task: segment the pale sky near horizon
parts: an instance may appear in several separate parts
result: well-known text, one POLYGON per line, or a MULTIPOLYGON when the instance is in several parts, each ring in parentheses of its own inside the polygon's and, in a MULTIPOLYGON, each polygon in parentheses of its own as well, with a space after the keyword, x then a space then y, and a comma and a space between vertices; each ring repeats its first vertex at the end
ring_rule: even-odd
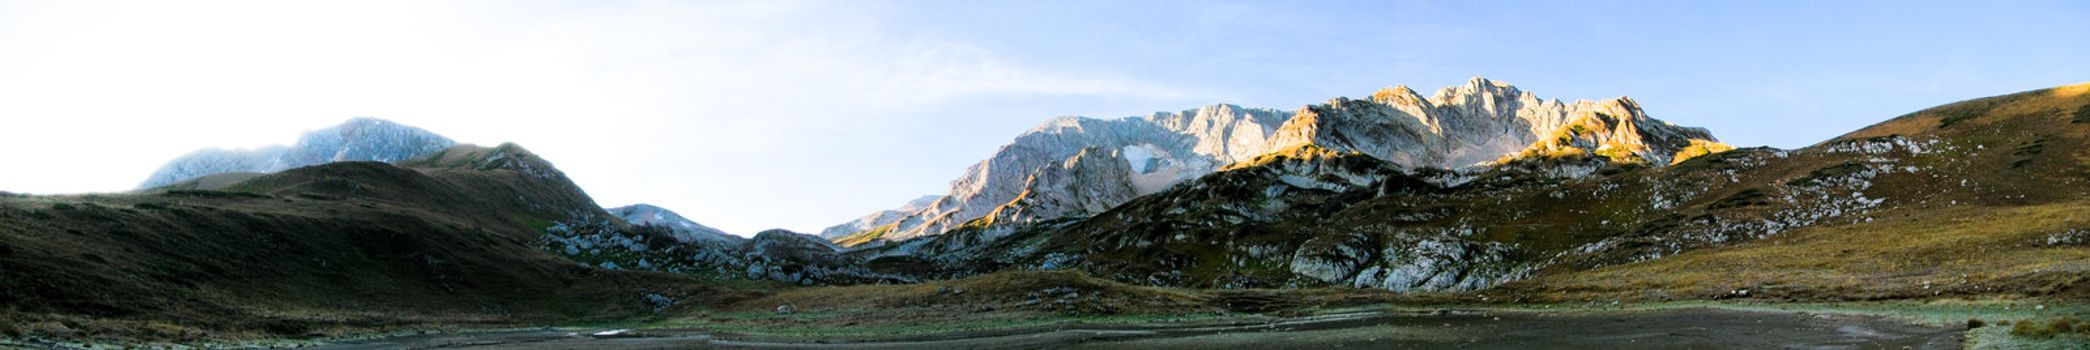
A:
POLYGON ((413 125, 471 144, 516 142, 553 161, 606 207, 649 202, 742 236, 777 226, 807 233, 947 188, 950 181, 1023 131, 1054 116, 1121 117, 1221 103, 1284 109, 1403 83, 1425 93, 1481 75, 1564 101, 1632 95, 1656 118, 1709 129, 1727 143, 1798 148, 1905 112, 1965 99, 2090 80, 2090 1, 1790 1, 1361 2, 1105 1, 256 1, 140 2, 0 0, 0 191, 47 193, 127 191, 168 159, 204 147, 238 148, 291 143, 301 133, 365 115, 413 125))

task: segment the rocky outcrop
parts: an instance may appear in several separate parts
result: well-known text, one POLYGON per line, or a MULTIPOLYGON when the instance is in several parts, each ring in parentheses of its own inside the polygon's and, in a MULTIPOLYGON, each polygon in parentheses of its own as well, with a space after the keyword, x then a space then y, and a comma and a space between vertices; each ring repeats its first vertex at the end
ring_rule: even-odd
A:
POLYGON ((769 257, 780 260, 790 259, 827 261, 835 259, 838 247, 827 241, 816 236, 779 229, 773 229, 760 232, 746 242, 745 247, 753 256, 769 257))
POLYGON ((915 277, 877 272, 864 268, 864 261, 839 253, 840 247, 818 236, 779 229, 761 231, 730 253, 737 253, 746 265, 740 267, 740 277, 759 280, 763 279, 807 285, 875 283, 911 283, 920 282, 915 277))
POLYGON ((241 172, 271 173, 298 167, 344 161, 368 161, 391 162, 405 160, 442 151, 456 144, 452 140, 425 130, 380 119, 362 117, 352 119, 340 125, 305 133, 291 146, 271 146, 242 150, 212 149, 199 150, 175 159, 162 166, 140 185, 141 189, 157 187, 203 176, 222 173, 241 172))
POLYGON ((544 249, 587 265, 608 269, 654 271, 729 279, 766 280, 805 285, 886 283, 912 283, 920 281, 917 277, 876 271, 866 268, 863 259, 842 254, 839 247, 820 237, 778 229, 760 232, 753 237, 730 242, 715 240, 684 241, 670 226, 648 225, 622 226, 612 222, 579 218, 558 222, 544 232, 544 249))
POLYGON ((1479 242, 1455 236, 1401 232, 1384 235, 1355 234, 1322 237, 1307 241, 1294 254, 1289 267, 1296 274, 1332 284, 1395 291, 1470 291, 1521 278, 1531 271, 1523 265, 1511 264, 1507 256, 1514 252, 1513 246, 1495 242, 1479 242))

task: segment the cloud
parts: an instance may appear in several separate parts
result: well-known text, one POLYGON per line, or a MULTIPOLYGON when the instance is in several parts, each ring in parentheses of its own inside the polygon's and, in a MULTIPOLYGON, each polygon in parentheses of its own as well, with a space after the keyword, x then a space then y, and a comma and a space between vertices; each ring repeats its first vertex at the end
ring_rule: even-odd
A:
POLYGON ((1012 63, 980 48, 954 43, 937 43, 901 50, 899 57, 890 64, 889 83, 875 88, 880 99, 911 104, 934 103, 946 98, 976 94, 1042 94, 1065 95, 1077 94, 1123 96, 1138 98, 1165 99, 1186 97, 1185 93, 1177 88, 1111 77, 1091 76, 1039 71, 1012 63))

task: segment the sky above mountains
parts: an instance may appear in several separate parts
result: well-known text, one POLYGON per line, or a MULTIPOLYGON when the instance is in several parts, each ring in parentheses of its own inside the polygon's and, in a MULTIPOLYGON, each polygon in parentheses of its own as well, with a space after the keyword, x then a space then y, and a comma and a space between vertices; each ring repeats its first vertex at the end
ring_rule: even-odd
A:
POLYGON ((1425 93, 1481 75, 1564 101, 1632 95, 1657 119, 1708 128, 1729 144, 1800 147, 1915 109, 1970 98, 2090 80, 2090 4, 2069 1, 1945 2, 1574 2, 1570 3, 1109 1, 557 2, 0 2, 0 191, 58 193, 128 190, 169 159, 205 146, 233 148, 292 143, 300 133, 363 115, 388 119, 475 144, 516 142, 555 162, 606 207, 649 202, 738 235, 778 226, 807 233, 948 188, 948 182, 1024 130, 1055 116, 1121 117, 1221 103, 1288 109, 1338 96, 1364 96, 1381 87, 1403 83, 1425 93))

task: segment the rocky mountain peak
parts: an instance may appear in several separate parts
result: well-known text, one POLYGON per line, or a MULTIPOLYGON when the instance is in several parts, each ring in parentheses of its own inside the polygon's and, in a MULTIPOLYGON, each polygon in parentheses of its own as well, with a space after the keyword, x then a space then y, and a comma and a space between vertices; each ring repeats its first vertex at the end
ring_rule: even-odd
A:
POLYGON ((438 152, 455 145, 455 141, 422 129, 377 118, 357 117, 337 125, 304 133, 295 144, 288 146, 277 145, 251 149, 206 149, 196 151, 169 161, 141 183, 140 188, 152 188, 212 174, 239 172, 271 173, 297 167, 344 161, 366 161, 395 162, 438 152))
POLYGON ((1501 99, 1519 100, 1526 94, 1515 86, 1490 80, 1482 77, 1473 77, 1466 84, 1441 88, 1431 97, 1433 103, 1441 105, 1458 105, 1474 103, 1486 104, 1501 99))
POLYGON ((1399 89, 1381 90, 1368 102, 1341 98, 1303 108, 1283 126, 1265 149, 1278 149, 1304 144, 1313 144, 1333 149, 1357 151, 1407 167, 1455 168, 1493 163, 1510 156, 1531 155, 1525 150, 1600 152, 1599 148, 1614 160, 1666 164, 1677 149, 1688 146, 1693 139, 1712 141, 1711 135, 1702 129, 1678 127, 1648 117, 1635 101, 1625 98, 1567 104, 1545 100, 1508 84, 1477 77, 1464 85, 1444 88, 1426 100, 1405 98, 1399 89))
POLYGON ((985 225, 1024 223, 1053 218, 1087 216, 1102 212, 1136 197, 1137 190, 1133 188, 1131 168, 1116 150, 1108 150, 1097 147, 1087 147, 1056 165, 1034 173, 1026 180, 1023 191, 1014 199, 998 207, 989 215, 982 219, 985 225))
POLYGON ((1424 98, 1406 85, 1398 85, 1393 87, 1381 89, 1372 95, 1372 101, 1390 105, 1417 105, 1423 103, 1424 98))
POLYGON ((1637 102, 1627 96, 1603 101, 1578 101, 1565 126, 1556 129, 1549 135, 1522 151, 1505 156, 1496 163, 1535 157, 1558 157, 1568 155, 1594 155, 1616 163, 1643 163, 1660 166, 1674 163, 1675 155, 1683 149, 1696 146, 1711 149, 1732 149, 1719 143, 1704 129, 1677 126, 1648 117, 1637 102))

